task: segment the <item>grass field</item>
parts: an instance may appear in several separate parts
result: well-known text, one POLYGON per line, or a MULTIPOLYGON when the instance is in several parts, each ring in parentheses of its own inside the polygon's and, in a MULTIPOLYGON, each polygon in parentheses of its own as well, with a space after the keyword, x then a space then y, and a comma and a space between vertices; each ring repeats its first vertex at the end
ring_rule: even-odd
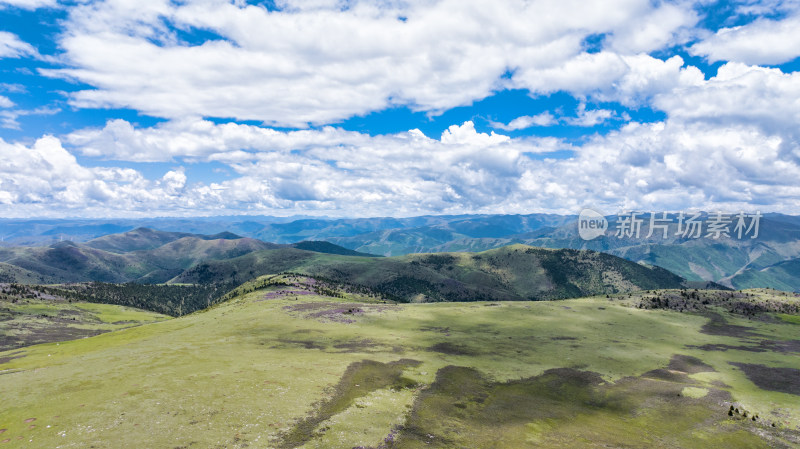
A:
MULTIPOLYGON (((0 352, 41 343, 58 342, 97 335, 103 333, 143 324, 169 319, 168 316, 129 307, 81 302, 70 302, 60 299, 24 298, 20 297, 13 302, 7 298, 0 299, 0 352)), ((0 361, 4 360, 0 355, 0 361)))
POLYGON ((38 345, 0 353, 0 441, 9 447, 149 447, 156 448, 259 447, 351 448, 484 447, 793 447, 800 443, 800 328, 793 313, 749 319, 717 307, 702 314, 636 307, 636 297, 597 297, 547 302, 397 304, 320 296, 311 292, 302 278, 285 278, 292 284, 248 292, 199 313, 73 341, 38 345))

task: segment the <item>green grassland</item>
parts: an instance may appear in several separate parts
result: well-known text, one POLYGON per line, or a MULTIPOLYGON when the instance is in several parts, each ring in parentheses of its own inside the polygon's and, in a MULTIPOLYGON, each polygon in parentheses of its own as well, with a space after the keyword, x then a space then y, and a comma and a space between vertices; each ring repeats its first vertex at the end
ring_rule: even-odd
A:
MULTIPOLYGON (((693 313, 646 306, 652 296, 680 295, 681 290, 600 296, 561 301, 398 304, 377 300, 368 294, 343 290, 329 292, 313 279, 284 275, 260 278, 242 286, 227 301, 191 315, 67 342, 38 345, 0 353, 0 447, 121 448, 197 448, 260 447, 348 448, 697 447, 793 447, 800 443, 799 325, 793 312, 742 315, 712 301, 693 313)), ((770 291, 751 291, 753 301, 795 301, 770 291)))
MULTIPOLYGON (((124 306, 73 301, 47 296, 37 296, 33 297, 15 296, 0 293, 0 352, 37 344, 55 342, 87 337, 138 325, 170 319, 165 315, 124 306)), ((4 368, 0 364, 0 372, 4 368)))

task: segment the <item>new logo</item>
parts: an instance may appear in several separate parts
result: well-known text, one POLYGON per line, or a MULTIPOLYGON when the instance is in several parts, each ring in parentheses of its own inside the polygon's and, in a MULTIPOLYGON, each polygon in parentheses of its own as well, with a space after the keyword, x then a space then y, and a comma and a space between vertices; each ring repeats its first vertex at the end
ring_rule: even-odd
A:
POLYGON ((605 232, 608 228, 608 221, 602 214, 592 209, 582 209, 579 215, 578 222, 578 231, 581 238, 585 240, 591 240, 605 234, 605 232))

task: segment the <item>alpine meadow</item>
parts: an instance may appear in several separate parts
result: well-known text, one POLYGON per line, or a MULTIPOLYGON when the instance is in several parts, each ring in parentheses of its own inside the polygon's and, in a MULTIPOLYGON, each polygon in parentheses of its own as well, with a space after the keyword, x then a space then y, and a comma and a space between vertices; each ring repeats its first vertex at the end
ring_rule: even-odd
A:
POLYGON ((0 0, 0 448, 243 449, 800 448, 800 26, 800 3, 794 0, 180 0, 0 0))

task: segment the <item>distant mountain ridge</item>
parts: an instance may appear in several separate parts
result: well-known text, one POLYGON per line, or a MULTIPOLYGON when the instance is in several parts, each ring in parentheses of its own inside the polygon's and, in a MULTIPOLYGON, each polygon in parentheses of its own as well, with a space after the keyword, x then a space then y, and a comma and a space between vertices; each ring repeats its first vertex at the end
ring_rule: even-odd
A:
MULTIPOLYGON (((675 236, 676 223, 670 225, 667 240, 657 234, 646 238, 646 231, 638 238, 615 238, 610 230, 605 237, 586 242, 577 235, 576 215, 531 214, 527 215, 464 215, 393 218, 328 219, 322 218, 226 217, 101 221, 82 220, 46 221, 0 220, 0 231, 6 240, 5 244, 30 240, 49 244, 73 233, 92 247, 118 253, 151 249, 184 236, 215 235, 227 239, 242 237, 287 244, 306 241, 325 241, 351 251, 389 256, 417 253, 480 251, 516 244, 550 248, 590 249, 616 255, 634 261, 663 267, 692 281, 713 281, 732 287, 770 287, 800 291, 800 277, 794 276, 795 271, 779 263, 800 260, 800 217, 770 213, 762 215, 758 239, 712 238, 689 239, 675 236), (136 226, 146 223, 161 230, 157 237, 140 236, 122 241, 117 238, 106 239, 102 236, 127 225, 132 232, 141 232, 136 226)), ((608 219, 612 228, 619 223, 620 217, 609 214, 608 219)), ((708 214, 703 214, 701 220, 708 220, 708 214)))
POLYGON ((185 237, 192 237, 204 240, 215 240, 219 239, 232 240, 244 238, 229 232, 224 232, 213 235, 206 235, 178 232, 172 232, 162 231, 140 227, 127 232, 99 237, 86 242, 86 245, 96 249, 119 253, 124 253, 133 251, 154 249, 185 237))
MULTIPOLYGON (((97 282, 119 283, 128 282, 151 283, 164 283, 198 263, 213 260, 225 260, 264 250, 292 247, 239 236, 229 232, 207 235, 159 231, 145 228, 138 228, 128 232, 100 237, 85 243, 66 241, 58 242, 48 246, 22 247, 0 247, 0 282, 39 283, 97 282)), ((374 256, 354 251, 326 242, 302 242, 295 245, 311 251, 370 257, 374 256)))

